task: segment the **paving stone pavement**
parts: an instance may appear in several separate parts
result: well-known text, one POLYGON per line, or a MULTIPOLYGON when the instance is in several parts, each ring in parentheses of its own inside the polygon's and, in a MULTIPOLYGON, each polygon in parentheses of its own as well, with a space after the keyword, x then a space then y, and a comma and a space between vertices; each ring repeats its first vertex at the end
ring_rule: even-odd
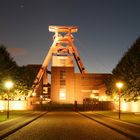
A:
POLYGON ((89 112, 79 112, 83 115, 86 116, 91 119, 96 120, 96 121, 102 123, 100 124, 104 124, 104 125, 109 127, 129 137, 132 139, 138 139, 140 140, 140 125, 135 124, 126 122, 116 119, 111 118, 100 114, 89 112))
POLYGON ((129 140, 129 138, 105 126, 100 124, 95 121, 89 119, 75 112, 57 111, 59 112, 49 112, 41 117, 12 134, 5 138, 4 140, 48 140, 46 139, 51 140, 129 140))
POLYGON ((0 139, 2 139, 12 133, 28 124, 38 118, 45 114, 46 112, 35 111, 35 112, 28 114, 24 116, 23 116, 13 119, 8 120, 0 123, 0 139))

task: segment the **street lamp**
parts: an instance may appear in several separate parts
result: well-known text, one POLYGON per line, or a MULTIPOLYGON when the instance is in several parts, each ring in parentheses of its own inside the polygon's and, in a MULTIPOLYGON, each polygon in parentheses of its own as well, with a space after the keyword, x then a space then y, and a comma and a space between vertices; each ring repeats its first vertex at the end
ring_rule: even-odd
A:
POLYGON ((5 87, 7 90, 8 101, 7 112, 7 119, 9 119, 9 94, 10 90, 13 86, 13 82, 11 81, 6 81, 5 83, 5 87))
POLYGON ((120 93, 121 95, 121 90, 123 86, 123 83, 121 82, 117 82, 116 85, 117 89, 118 87, 119 99, 119 120, 120 118, 120 95, 121 97, 120 93))

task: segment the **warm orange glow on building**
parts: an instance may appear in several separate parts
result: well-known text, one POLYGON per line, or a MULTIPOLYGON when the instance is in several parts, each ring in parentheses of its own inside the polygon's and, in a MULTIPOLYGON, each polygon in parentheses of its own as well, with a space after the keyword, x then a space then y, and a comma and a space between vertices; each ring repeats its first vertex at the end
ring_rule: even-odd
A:
POLYGON ((75 99, 78 103, 82 104, 83 103, 83 99, 87 98, 95 98, 100 100, 100 97, 103 97, 104 102, 107 98, 105 92, 104 79, 110 76, 109 74, 88 74, 88 73, 83 75, 79 73, 75 73, 74 71, 74 67, 52 67, 51 87, 51 98, 53 102, 62 103, 74 103, 75 99), (63 79, 62 77, 62 71, 65 71, 65 75, 63 79), (60 99, 61 96, 63 96, 65 95, 65 99, 61 100, 60 99), (60 89, 64 89, 62 91, 65 89, 65 94, 63 92, 59 92, 62 90, 60 89), (92 94, 92 97, 91 96, 92 94))
MULTIPOLYGON (((74 44, 74 38, 72 34, 72 33, 76 33, 79 29, 75 26, 49 26, 49 30, 50 32, 54 32, 53 42, 47 55, 34 81, 33 89, 37 96, 32 98, 38 98, 38 101, 40 96, 40 95, 44 94, 44 89, 47 88, 47 82, 48 82, 46 74, 46 70, 52 58, 51 71, 51 98, 52 102, 57 103, 73 103, 76 101, 81 104, 83 103, 83 99, 88 98, 93 94, 95 99, 100 99, 100 96, 105 96, 105 92, 106 88, 104 83, 104 79, 108 78, 111 74, 103 74, 87 73, 82 62, 82 61, 74 44), (75 65, 76 63, 79 69, 80 73, 75 73, 74 68, 75 70, 75 65)), ((32 96, 34 95, 33 93, 32 96)))

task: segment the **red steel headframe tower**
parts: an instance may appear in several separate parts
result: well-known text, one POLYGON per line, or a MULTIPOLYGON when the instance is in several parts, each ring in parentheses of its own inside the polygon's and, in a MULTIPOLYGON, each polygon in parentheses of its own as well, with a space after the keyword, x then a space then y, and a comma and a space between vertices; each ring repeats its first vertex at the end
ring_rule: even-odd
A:
POLYGON ((82 75, 86 73, 86 71, 80 57, 76 48, 73 42, 74 42, 74 38, 72 34, 78 31, 78 28, 75 26, 49 26, 49 30, 50 32, 54 32, 56 34, 54 34, 52 46, 51 46, 49 51, 41 67, 34 81, 33 88, 33 92, 40 96, 43 93, 37 93, 40 86, 41 85, 42 87, 44 83, 47 84, 48 80, 47 81, 47 76, 46 71, 47 73, 47 68, 52 58, 52 66, 57 67, 74 67, 74 63, 73 58, 74 57, 79 69, 82 75))

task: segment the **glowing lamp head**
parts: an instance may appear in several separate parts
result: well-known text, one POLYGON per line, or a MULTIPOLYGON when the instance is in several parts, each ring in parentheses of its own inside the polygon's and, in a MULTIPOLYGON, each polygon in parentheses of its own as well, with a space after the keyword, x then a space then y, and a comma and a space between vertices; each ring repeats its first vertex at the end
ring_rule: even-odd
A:
POLYGON ((36 96, 36 93, 34 92, 33 91, 32 96, 36 96))
POLYGON ((6 83, 5 81, 5 86, 7 89, 11 89, 13 86, 13 82, 11 81, 7 81, 6 83))
POLYGON ((116 85, 117 88, 120 89, 123 87, 123 83, 121 82, 117 82, 116 85))

